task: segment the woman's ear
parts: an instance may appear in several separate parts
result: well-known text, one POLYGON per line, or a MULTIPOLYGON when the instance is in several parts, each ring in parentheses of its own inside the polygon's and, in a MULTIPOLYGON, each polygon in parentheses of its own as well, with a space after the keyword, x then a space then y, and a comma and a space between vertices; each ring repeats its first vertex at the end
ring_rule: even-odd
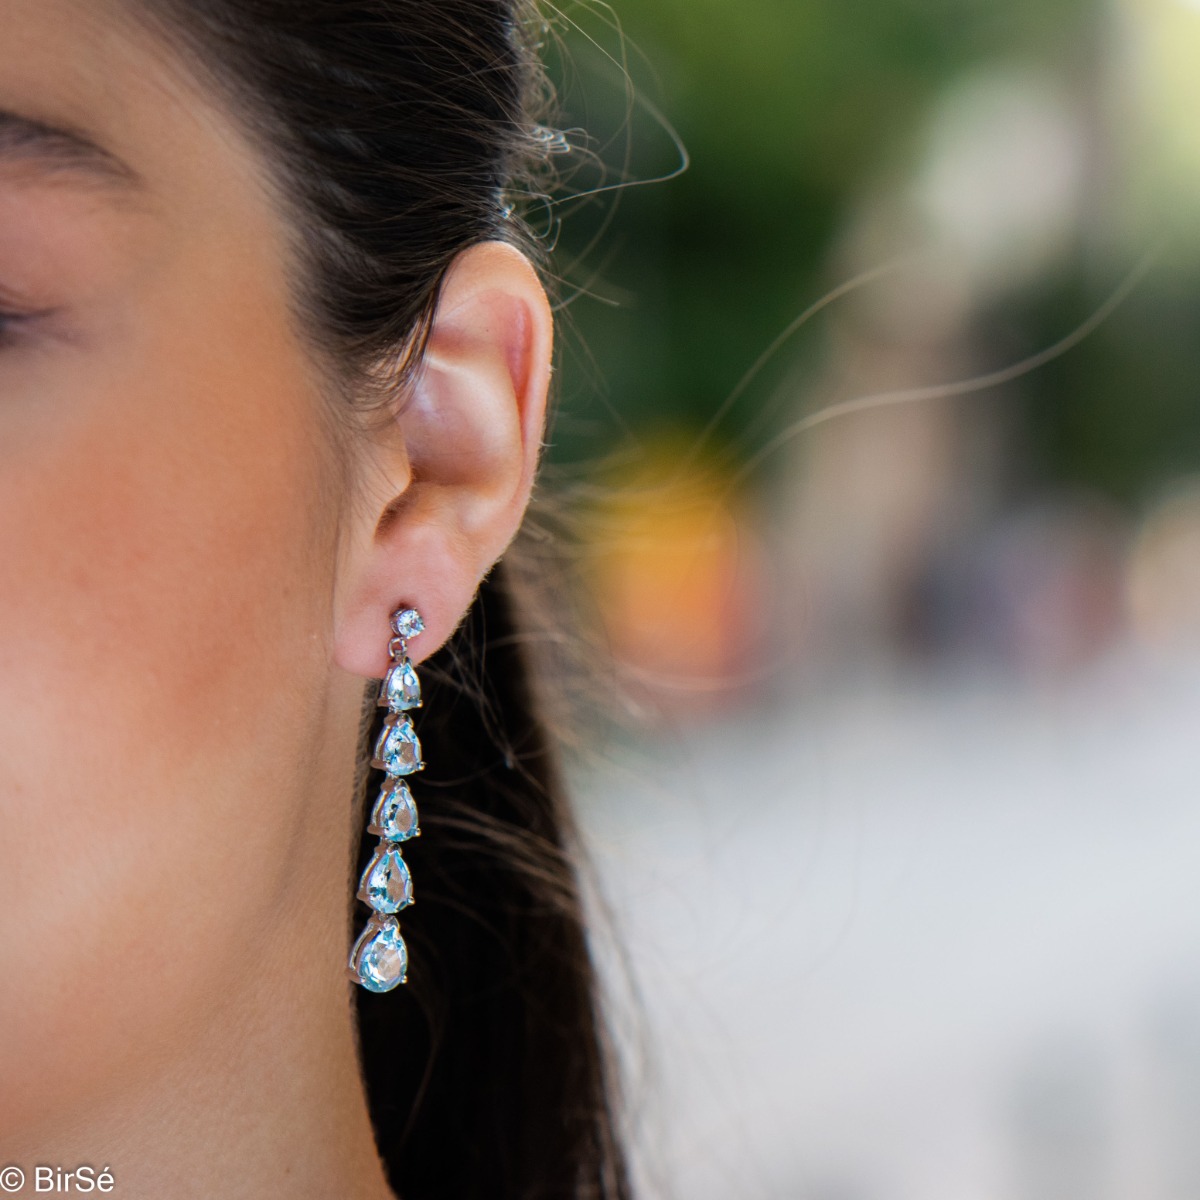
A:
POLYGON ((543 440, 553 343, 553 325, 549 305, 536 271, 521 252, 504 242, 485 242, 461 252, 445 277, 421 369, 408 400, 386 433, 372 442, 367 481, 368 503, 357 506, 340 570, 335 617, 335 659, 343 669, 372 678, 385 674, 390 615, 401 603, 419 609, 426 631, 411 645, 414 659, 426 657, 450 636, 467 610, 481 581, 515 536, 529 501, 543 440))

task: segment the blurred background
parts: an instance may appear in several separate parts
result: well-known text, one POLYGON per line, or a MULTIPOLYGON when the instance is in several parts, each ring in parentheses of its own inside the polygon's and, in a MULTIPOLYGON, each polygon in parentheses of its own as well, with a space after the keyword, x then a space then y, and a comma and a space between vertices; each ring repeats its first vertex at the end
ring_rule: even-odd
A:
POLYGON ((598 949, 616 991, 638 1170, 647 1196, 813 1200, 1200 1200, 1200 0, 618 0, 556 9, 545 34, 565 132, 546 141, 565 191, 529 211, 555 253, 563 341, 546 491, 568 514, 576 607, 604 647, 594 660, 595 717, 571 770, 618 946, 598 949))

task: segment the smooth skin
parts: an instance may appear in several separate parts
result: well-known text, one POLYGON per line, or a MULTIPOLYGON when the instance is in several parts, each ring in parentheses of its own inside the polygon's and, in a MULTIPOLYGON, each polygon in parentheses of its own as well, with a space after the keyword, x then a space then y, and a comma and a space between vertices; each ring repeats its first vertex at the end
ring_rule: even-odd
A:
POLYGON ((112 0, 0 0, 0 111, 83 134, 105 151, 105 160, 59 156, 52 146, 0 136, 0 313, 0 399, 0 1164, 109 1167, 123 1200, 243 1197, 385 1200, 391 1196, 373 1142, 357 1061, 347 957, 352 788, 362 688, 386 669, 389 613, 402 601, 418 607, 428 628, 411 648, 422 659, 451 635, 484 574, 513 538, 529 499, 541 443, 551 355, 551 316, 536 273, 516 250, 493 242, 462 253, 446 283, 420 387, 385 429, 340 456, 321 375, 299 338, 289 307, 285 231, 261 163, 231 114, 112 0))

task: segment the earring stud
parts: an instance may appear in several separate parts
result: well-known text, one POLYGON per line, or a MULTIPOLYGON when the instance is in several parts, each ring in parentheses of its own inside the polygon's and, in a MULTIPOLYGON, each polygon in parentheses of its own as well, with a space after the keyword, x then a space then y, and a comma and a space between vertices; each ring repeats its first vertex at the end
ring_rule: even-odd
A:
POLYGON ((347 970, 351 979, 372 992, 388 992, 406 980, 409 955, 395 914, 413 903, 411 874, 399 848, 406 841, 420 834, 416 805, 405 777, 424 768, 420 745, 410 713, 422 705, 420 682, 408 654, 408 639, 421 634, 425 625, 415 608, 399 608, 391 616, 390 665, 380 686, 377 704, 389 710, 375 746, 371 765, 385 771, 385 780, 372 809, 367 831, 381 839, 361 878, 357 898, 373 909, 351 952, 347 970))

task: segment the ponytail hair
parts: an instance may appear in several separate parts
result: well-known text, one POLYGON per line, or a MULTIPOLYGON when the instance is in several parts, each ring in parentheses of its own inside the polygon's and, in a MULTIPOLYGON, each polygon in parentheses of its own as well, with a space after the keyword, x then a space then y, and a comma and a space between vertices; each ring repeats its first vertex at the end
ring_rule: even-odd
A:
MULTIPOLYGON (((460 629, 426 664, 421 736, 431 764, 423 777, 422 826, 428 835, 410 849, 423 891, 405 930, 412 970, 407 986, 379 996, 357 988, 362 1065, 377 1142, 394 1190, 408 1200, 626 1200, 630 1192, 616 1129, 613 1080, 584 922, 571 824, 555 754, 538 710, 523 613, 508 560, 492 569, 460 629)), ((537 246, 513 208, 512 195, 538 176, 549 139, 535 117, 546 87, 531 43, 541 26, 520 0, 126 0, 154 30, 183 49, 190 64, 221 91, 262 154, 293 233, 295 311, 318 361, 327 367, 351 430, 355 415, 396 405, 419 363, 442 280, 459 251, 487 238, 513 241, 537 260, 537 246)), ((374 728, 364 727, 362 778, 372 782, 365 759, 374 728)), ((355 872, 347 880, 348 937, 355 872)), ((359 869, 370 850, 364 834, 359 869)))

